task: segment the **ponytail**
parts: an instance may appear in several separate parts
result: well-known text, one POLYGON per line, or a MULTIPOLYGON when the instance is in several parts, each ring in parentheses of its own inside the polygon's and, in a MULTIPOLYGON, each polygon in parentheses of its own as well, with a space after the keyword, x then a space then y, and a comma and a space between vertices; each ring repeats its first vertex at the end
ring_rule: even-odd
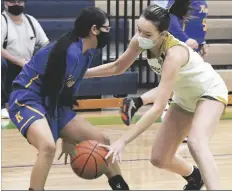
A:
POLYGON ((79 12, 75 21, 74 26, 72 31, 66 34, 58 40, 52 49, 49 55, 45 72, 43 79, 41 91, 42 95, 48 97, 49 103, 49 110, 50 108, 52 113, 53 117, 57 104, 63 105, 65 103, 61 103, 61 101, 67 100, 62 98, 67 94, 69 95, 73 94, 64 86, 66 70, 66 63, 67 51, 69 47, 72 43, 77 41, 81 38, 85 38, 88 37, 90 32, 92 25, 101 26, 108 20, 108 16, 105 12, 98 8, 94 7, 90 7, 88 8, 84 8, 79 12))
POLYGON ((45 73, 43 79, 43 85, 41 91, 42 95, 44 96, 48 96, 49 104, 52 114, 54 114, 57 103, 58 104, 63 85, 64 83, 66 71, 66 63, 67 51, 70 45, 74 42, 78 40, 78 38, 74 36, 75 32, 69 32, 59 39, 56 43, 52 49, 48 58, 47 65, 45 71, 45 73))
POLYGON ((191 0, 174 0, 174 2, 169 9, 170 14, 172 14, 176 16, 180 19, 185 19, 183 18, 188 16, 188 12, 191 10, 190 3, 191 5, 191 0))

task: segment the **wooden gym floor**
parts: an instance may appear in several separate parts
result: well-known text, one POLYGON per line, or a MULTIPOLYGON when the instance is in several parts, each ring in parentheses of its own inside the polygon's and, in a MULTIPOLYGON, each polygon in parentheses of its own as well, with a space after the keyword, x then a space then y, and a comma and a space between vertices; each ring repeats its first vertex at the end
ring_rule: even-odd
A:
MULTIPOLYGON (((173 190, 171 189, 181 190, 186 182, 179 176, 159 169, 152 166, 149 161, 152 143, 160 124, 156 123, 137 139, 127 146, 121 166, 122 172, 131 189, 143 189, 152 190, 156 189, 161 190, 173 190)), ((16 129, 2 129, 2 189, 5 190, 24 190, 28 189, 31 170, 37 154, 36 150, 31 146, 27 142, 16 129)), ((232 174, 231 176, 232 168, 232 120, 221 120, 219 124, 216 132, 210 142, 210 146, 219 168, 221 181, 222 189, 232 190, 232 174)), ((74 190, 85 189, 110 190, 106 178, 103 176, 96 180, 89 181, 78 178, 72 171, 69 164, 65 166, 62 160, 58 162, 57 158, 60 153, 60 140, 57 144, 58 146, 56 156, 47 181, 45 189, 59 190, 66 189, 74 190)), ((109 136, 112 141, 118 138, 127 128, 126 126, 118 124, 119 125, 98 125, 98 128, 103 132, 109 136)), ((179 149, 180 154, 189 161, 193 163, 192 157, 191 157, 186 144, 182 144, 179 149)))

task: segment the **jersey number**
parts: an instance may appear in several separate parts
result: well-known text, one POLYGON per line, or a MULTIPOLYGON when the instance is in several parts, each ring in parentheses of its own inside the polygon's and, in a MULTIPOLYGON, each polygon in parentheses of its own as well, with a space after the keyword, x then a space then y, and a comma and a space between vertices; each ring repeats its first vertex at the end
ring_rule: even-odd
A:
POLYGON ((207 26, 206 19, 203 19, 202 23, 203 27, 203 31, 205 31, 206 33, 207 29, 207 26))

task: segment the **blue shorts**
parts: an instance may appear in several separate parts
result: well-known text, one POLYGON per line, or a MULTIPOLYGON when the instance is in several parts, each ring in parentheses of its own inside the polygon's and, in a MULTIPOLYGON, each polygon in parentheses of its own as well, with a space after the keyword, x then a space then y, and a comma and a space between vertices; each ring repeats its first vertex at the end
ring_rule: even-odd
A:
POLYGON ((70 107, 64 106, 57 108, 56 113, 56 115, 60 117, 61 118, 52 118, 49 114, 48 110, 44 107, 42 97, 38 94, 30 90, 24 89, 19 89, 13 91, 10 96, 9 103, 9 112, 10 118, 15 125, 25 138, 28 129, 32 123, 39 119, 46 118, 50 127, 53 136, 55 141, 59 140, 60 135, 60 131, 76 116, 76 114, 70 107))

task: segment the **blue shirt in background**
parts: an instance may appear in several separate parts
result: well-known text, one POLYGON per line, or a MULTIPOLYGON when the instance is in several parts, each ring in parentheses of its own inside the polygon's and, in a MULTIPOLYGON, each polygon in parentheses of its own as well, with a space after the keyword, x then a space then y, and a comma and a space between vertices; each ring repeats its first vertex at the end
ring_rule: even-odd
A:
MULTIPOLYGON (((174 36, 181 41, 185 42, 190 38, 191 38, 197 41, 199 45, 205 43, 205 37, 207 29, 206 20, 206 18, 208 14, 208 6, 206 0, 192 0, 191 5, 191 7, 195 8, 191 12, 191 16, 194 17, 187 21, 184 22, 175 16, 171 14, 171 20, 170 24, 169 31, 174 36)), ((170 7, 174 0, 170 0, 167 7, 170 7)))

